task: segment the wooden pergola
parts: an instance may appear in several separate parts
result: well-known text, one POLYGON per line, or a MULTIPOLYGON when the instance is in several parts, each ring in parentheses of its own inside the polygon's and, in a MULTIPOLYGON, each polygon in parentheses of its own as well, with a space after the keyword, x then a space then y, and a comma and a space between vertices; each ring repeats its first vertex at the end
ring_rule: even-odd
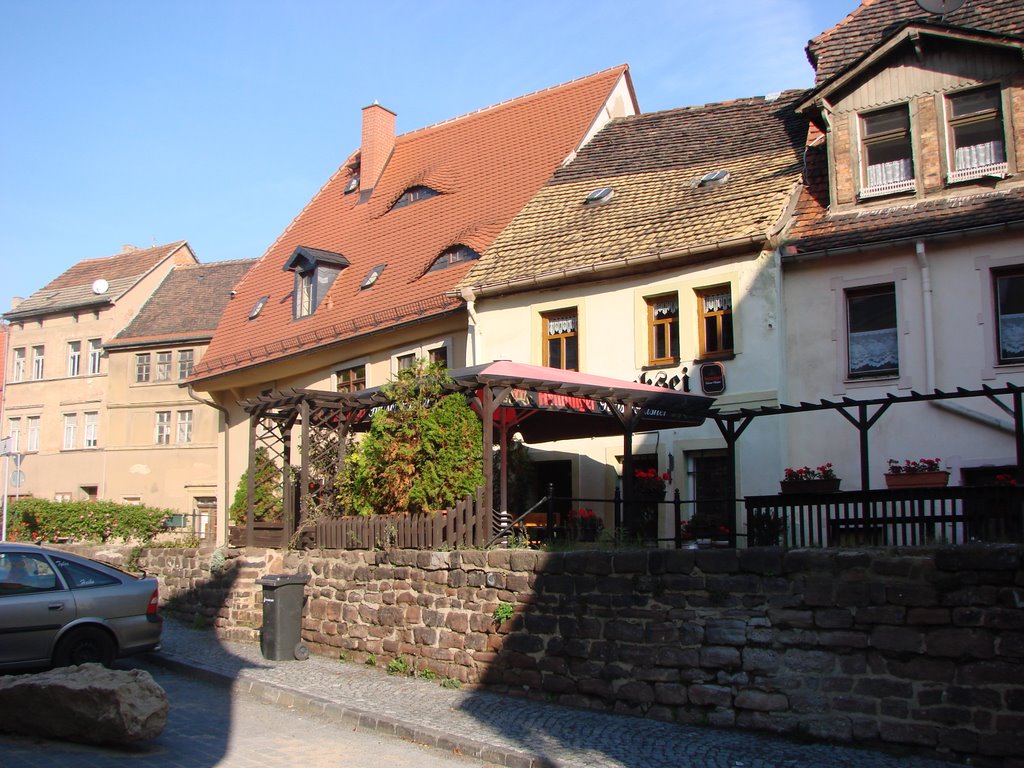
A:
MULTIPOLYGON (((502 450, 503 470, 499 479, 502 500, 507 498, 507 474, 503 467, 509 435, 518 431, 529 444, 582 437, 621 435, 623 439, 623 496, 628 507, 633 498, 633 463, 632 440, 634 433, 701 425, 710 414, 713 399, 666 388, 563 370, 499 360, 489 364, 449 371, 448 392, 462 392, 485 424, 493 426, 483 430, 484 501, 492 509, 496 482, 490 457, 496 442, 502 450)), ((249 466, 255 468, 258 449, 262 447, 284 468, 291 466, 294 429, 299 428, 300 468, 297 483, 290 482, 286 472, 284 485, 285 537, 294 532, 305 510, 304 497, 316 490, 333 488, 333 478, 343 464, 348 435, 366 428, 374 411, 392 404, 383 389, 377 387, 350 393, 291 388, 269 391, 241 403, 250 417, 249 466)), ((251 470, 249 474, 249 503, 247 517, 247 544, 253 544, 253 505, 256 472, 251 470)))

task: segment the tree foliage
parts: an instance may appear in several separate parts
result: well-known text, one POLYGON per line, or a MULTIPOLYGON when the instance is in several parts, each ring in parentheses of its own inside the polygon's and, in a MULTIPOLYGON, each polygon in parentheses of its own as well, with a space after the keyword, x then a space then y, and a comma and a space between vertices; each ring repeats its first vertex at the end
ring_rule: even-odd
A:
MULTIPOLYGON (((271 457, 266 447, 258 447, 256 451, 255 466, 254 521, 276 521, 281 519, 283 515, 282 486, 282 473, 271 457)), ((248 467, 243 473, 237 486, 229 511, 231 523, 238 525, 245 525, 247 513, 249 470, 248 467)))
POLYGON ((445 384, 450 380, 444 368, 419 361, 414 367, 399 372, 396 378, 382 388, 393 404, 373 414, 369 432, 353 446, 346 459, 339 481, 339 500, 346 513, 363 515, 434 511, 448 508, 483 483, 481 424, 461 393, 445 394, 445 384))

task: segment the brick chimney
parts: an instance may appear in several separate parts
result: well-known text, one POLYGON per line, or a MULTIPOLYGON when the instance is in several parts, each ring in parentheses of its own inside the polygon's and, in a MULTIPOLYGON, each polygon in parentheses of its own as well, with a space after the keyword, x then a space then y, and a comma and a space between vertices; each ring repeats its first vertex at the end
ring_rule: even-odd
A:
POLYGON ((360 191, 364 194, 369 193, 376 185, 390 157, 394 147, 396 114, 375 103, 362 109, 362 130, 360 160, 360 191))

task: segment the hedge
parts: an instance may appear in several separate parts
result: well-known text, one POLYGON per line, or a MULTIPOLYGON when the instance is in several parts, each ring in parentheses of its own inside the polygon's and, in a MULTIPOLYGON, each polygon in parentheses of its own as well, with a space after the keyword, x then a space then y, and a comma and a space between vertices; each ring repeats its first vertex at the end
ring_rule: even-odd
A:
POLYGON ((173 514, 173 510, 103 501, 54 501, 32 498, 10 502, 8 506, 8 539, 18 541, 51 541, 69 539, 81 541, 104 542, 117 539, 125 541, 149 542, 162 529, 164 521, 173 514))

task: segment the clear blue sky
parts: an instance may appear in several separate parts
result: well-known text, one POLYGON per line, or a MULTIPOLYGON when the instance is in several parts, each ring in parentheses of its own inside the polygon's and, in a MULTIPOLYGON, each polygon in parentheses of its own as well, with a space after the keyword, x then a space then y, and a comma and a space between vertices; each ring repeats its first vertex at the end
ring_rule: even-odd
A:
POLYGON ((11 296, 27 296, 79 260, 112 255, 127 243, 143 246, 187 239, 202 262, 259 257, 359 143, 361 108, 375 100, 396 112, 401 133, 622 63, 629 63, 641 110, 654 111, 810 86, 813 74, 804 54, 806 41, 852 12, 858 0, 662 0, 629 4, 618 0, 522 0, 518 3, 450 0, 351 2, 235 0, 131 0, 0 0, 0 275, 0 311, 8 310, 11 296))

